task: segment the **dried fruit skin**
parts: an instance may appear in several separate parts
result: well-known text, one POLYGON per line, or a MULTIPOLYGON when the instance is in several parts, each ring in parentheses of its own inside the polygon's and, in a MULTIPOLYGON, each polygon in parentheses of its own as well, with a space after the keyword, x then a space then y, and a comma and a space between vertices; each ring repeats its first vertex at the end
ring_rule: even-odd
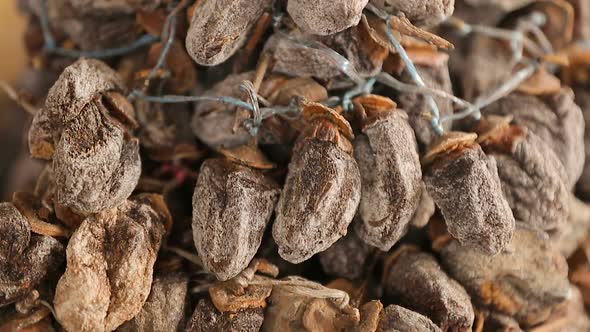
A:
POLYGON ((127 12, 119 10, 109 13, 110 9, 105 8, 103 13, 93 9, 86 3, 88 0, 77 1, 67 0, 49 0, 47 3, 47 10, 49 18, 53 26, 61 30, 82 50, 86 51, 125 46, 135 41, 139 36, 141 30, 136 28, 135 16, 133 12, 127 12))
POLYGON ((4 261, 0 262, 0 308, 6 305, 17 301, 26 296, 29 292, 37 287, 42 281, 56 272, 60 267, 64 259, 64 249, 62 244, 54 238, 48 236, 32 235, 25 250, 21 254, 10 261, 4 261))
MULTIPOLYGON (((428 146, 432 140, 436 137, 429 120, 425 116, 425 114, 430 114, 430 108, 423 94, 401 93, 396 100, 399 100, 399 107, 403 109, 407 112, 410 124, 415 133, 416 138, 420 145, 424 147, 428 146)), ((452 85, 446 60, 443 66, 437 67, 421 66, 417 64, 417 70, 425 83, 428 87, 445 91, 452 94, 452 85)), ((434 98, 439 110, 441 118, 453 113, 453 108, 450 100, 443 98, 434 98)), ((400 76, 400 80, 406 83, 412 83, 411 78, 406 69, 400 76)), ((445 130, 450 128, 450 124, 448 121, 445 125, 445 130)))
POLYGON ((31 236, 29 223, 16 207, 11 203, 0 203, 0 264, 4 264, 11 261, 21 255, 26 249, 29 244, 31 236))
POLYGON ((519 228, 515 232, 508 250, 495 256, 488 256, 476 250, 460 246, 458 242, 452 241, 442 250, 441 255, 443 265, 453 278, 460 282, 470 294, 475 304, 479 306, 483 306, 516 318, 521 325, 528 326, 544 321, 552 309, 567 298, 569 291, 569 283, 567 279, 567 267, 565 259, 544 239, 536 232, 519 228))
POLYGON ((328 248, 340 238, 346 234, 348 226, 351 222, 360 200, 360 176, 358 167, 353 157, 332 142, 312 138, 300 140, 295 146, 286 181, 276 209, 276 219, 273 225, 272 235, 279 247, 279 254, 286 260, 293 263, 299 263, 308 259, 315 254, 328 248))
POLYGON ((305 32, 317 35, 330 35, 342 31, 359 23, 364 8, 369 0, 289 0, 287 6, 287 11, 296 24, 305 32))
POLYGON ((187 325, 186 332, 255 332, 260 331, 264 318, 264 309, 260 308, 243 310, 236 313, 221 313, 217 310, 209 299, 203 299, 199 301, 191 318, 187 325))
POLYGON ((137 184, 141 171, 141 160, 139 154, 139 142, 135 140, 125 140, 123 129, 104 121, 103 115, 96 104, 91 102, 84 113, 69 122, 68 127, 64 130, 56 147, 56 152, 53 159, 53 169, 56 188, 56 200, 58 204, 68 207, 83 214, 99 212, 117 205, 131 195, 137 184))
POLYGON ((203 162, 193 196, 193 218, 192 225, 194 242, 205 269, 214 274, 219 280, 226 280, 235 276, 248 266, 260 245, 266 226, 269 221, 278 198, 279 192, 278 185, 258 171, 248 167, 242 166, 225 159, 210 159, 203 162))
POLYGON ((87 59, 81 59, 66 68, 49 92, 44 108, 36 113, 29 134, 29 148, 34 157, 45 159, 53 159, 52 169, 54 176, 57 204, 82 215, 99 212, 113 207, 123 202, 135 188, 141 171, 138 141, 131 138, 129 125, 126 120, 132 121, 133 114, 128 114, 116 102, 127 103, 126 99, 120 95, 124 92, 124 88, 116 72, 100 61, 87 59), (115 101, 107 94, 119 94, 120 100, 115 101))
POLYGON ((568 200, 568 191, 563 181, 565 172, 559 160, 546 144, 537 136, 529 131, 524 138, 518 141, 510 154, 489 151, 488 155, 494 158, 498 166, 498 174, 502 183, 502 191, 511 208, 515 218, 536 228, 547 231, 556 230, 566 222, 569 213, 568 200))
MULTIPOLYGON (((220 147, 231 148, 246 144, 251 137, 245 129, 241 126, 234 131, 233 128, 235 124, 235 107, 215 102, 204 101, 196 104, 191 126, 196 137, 213 149, 220 147)), ((239 86, 244 80, 253 80, 253 71, 236 75, 230 75, 207 91, 203 94, 213 96, 220 95, 241 98, 243 92, 240 91, 239 86)))
POLYGON ((359 206, 359 213, 363 223, 356 223, 356 230, 359 236, 367 243, 387 252, 405 233, 420 199, 422 187, 421 182, 422 175, 418 152, 417 143, 405 112, 397 110, 391 112, 362 129, 363 134, 356 137, 354 141, 354 155, 359 167, 361 178, 361 198, 359 206))
POLYGON ((406 332, 414 331, 437 332, 442 332, 443 330, 434 324, 429 318, 418 313, 396 305, 389 305, 382 310, 377 331, 379 332, 394 331, 406 332))
MULTIPOLYGON (((334 331, 343 330, 347 327, 355 326, 360 321, 358 309, 351 307, 348 303, 348 298, 340 303, 333 299, 314 295, 327 289, 320 284, 298 277, 289 277, 282 280, 287 283, 274 286, 269 302, 269 306, 266 310, 264 321, 261 331, 267 332, 280 331, 290 332, 303 331, 334 331), (301 281, 304 285, 293 285, 301 281)), ((338 292, 342 291, 331 290, 338 292)))
POLYGON ((527 128, 543 140, 555 153, 565 168, 567 177, 565 182, 569 189, 573 187, 582 173, 584 166, 584 159, 579 157, 584 155, 584 119, 581 109, 575 104, 573 91, 569 87, 564 87, 558 93, 545 96, 533 96, 517 93, 513 93, 484 109, 487 114, 510 115, 514 117, 513 123, 527 128))
POLYGON ((463 287, 444 272, 431 254, 410 250, 399 255, 385 273, 384 282, 385 294, 399 300, 401 304, 430 318, 444 331, 471 331, 474 313, 469 296, 463 287))
POLYGON ((117 331, 126 332, 132 332, 151 331, 156 332, 181 331, 185 312, 188 282, 188 278, 180 274, 170 275, 154 277, 150 293, 140 312, 131 320, 122 325, 117 331))
POLYGON ((370 2, 374 5, 390 14, 395 15, 401 12, 415 25, 423 27, 431 27, 443 21, 448 17, 451 16, 454 10, 454 0, 371 0, 370 2))
POLYGON ((153 265, 164 233, 165 216, 151 204, 151 195, 140 195, 124 203, 116 209, 107 211, 90 217, 83 222, 70 239, 67 250, 67 267, 57 286, 54 302, 57 319, 67 331, 111 331, 139 313, 150 292, 152 280, 153 265))
MULTIPOLYGON (((586 196, 590 193, 590 129, 585 131, 584 139, 585 157, 584 168, 581 176, 578 181, 577 185, 577 189, 582 194, 586 196)), ((579 105, 582 111, 585 122, 585 128, 589 128, 590 124, 590 92, 585 87, 581 86, 577 86, 574 90, 575 94, 575 101, 577 105, 579 105)))
POLYGON ((236 52, 239 47, 245 42, 248 32, 262 14, 265 8, 270 5, 270 0, 205 0, 198 7, 192 19, 186 39, 186 49, 195 62, 201 65, 208 66, 217 65, 225 61, 236 52))
POLYGON ((444 216, 449 232, 464 245, 473 246, 489 254, 495 254, 501 251, 509 242, 514 229, 515 221, 507 201, 503 196, 496 163, 494 159, 485 155, 479 145, 476 144, 452 155, 445 155, 435 160, 433 164, 429 165, 424 173, 424 180, 428 191, 444 216))
POLYGON ((318 254, 319 259, 323 269, 327 274, 352 280, 356 279, 362 276, 364 272, 365 264, 372 248, 359 238, 355 231, 351 230, 348 234, 335 242, 330 248, 318 254))
POLYGON ((93 15, 102 14, 106 16, 118 13, 133 13, 137 10, 144 10, 148 11, 157 8, 162 0, 69 0, 73 8, 74 8, 80 13, 93 15))
POLYGON ((432 198, 426 189, 425 185, 426 184, 422 183, 422 190, 420 199, 417 207, 413 214, 411 224, 416 227, 421 228, 427 225, 431 218, 434 214, 436 209, 435 204, 432 198))

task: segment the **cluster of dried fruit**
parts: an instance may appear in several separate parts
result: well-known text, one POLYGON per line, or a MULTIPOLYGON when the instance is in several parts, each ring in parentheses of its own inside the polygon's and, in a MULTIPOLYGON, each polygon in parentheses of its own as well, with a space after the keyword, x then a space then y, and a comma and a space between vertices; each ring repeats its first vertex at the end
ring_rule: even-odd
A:
POLYGON ((590 141, 583 128, 590 120, 590 6, 586 0, 316 0, 100 0, 30 0, 18 2, 30 19, 26 40, 33 68, 58 75, 38 111, 13 90, 8 91, 34 115, 27 135, 30 155, 47 162, 34 187, 13 194, 11 202, 0 203, 0 331, 350 331, 589 331, 590 321, 584 306, 590 306, 590 221, 590 163, 590 141))

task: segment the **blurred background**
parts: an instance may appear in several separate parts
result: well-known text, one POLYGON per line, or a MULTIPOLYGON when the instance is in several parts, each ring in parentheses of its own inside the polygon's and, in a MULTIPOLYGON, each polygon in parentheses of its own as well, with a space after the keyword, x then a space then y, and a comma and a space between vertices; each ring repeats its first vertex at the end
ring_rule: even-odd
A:
MULTIPOLYGON (((23 185, 23 181, 27 182, 24 178, 39 171, 41 164, 32 160, 27 155, 25 131, 31 119, 27 113, 17 107, 13 102, 9 100, 4 92, 0 90, 0 202, 9 199, 9 191, 18 186, 23 185)), ((26 72, 27 60, 23 39, 26 25, 26 18, 17 11, 17 0, 0 0, 0 79, 8 82, 19 89, 27 91, 27 80, 30 80, 30 73, 26 72)), ((20 190, 29 189, 32 184, 28 183, 28 185, 20 190)))

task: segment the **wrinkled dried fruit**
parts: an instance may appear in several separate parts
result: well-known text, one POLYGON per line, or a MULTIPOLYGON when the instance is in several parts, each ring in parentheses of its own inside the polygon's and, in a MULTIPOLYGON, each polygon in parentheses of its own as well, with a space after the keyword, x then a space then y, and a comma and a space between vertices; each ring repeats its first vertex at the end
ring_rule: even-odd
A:
POLYGON ((0 263, 3 264, 9 262, 18 257, 25 251, 29 243, 31 236, 29 223, 14 205, 10 203, 0 203, 0 263))
POLYGON ((424 180, 427 190, 443 214, 450 234, 464 245, 478 248, 484 252, 492 255, 501 252, 509 242, 515 226, 515 220, 509 205, 503 196, 495 158, 486 156, 479 145, 474 142, 476 134, 469 135, 453 132, 444 136, 431 148, 426 158, 428 163, 424 172, 424 180), (431 157, 435 159, 428 162, 431 157))
POLYGON ((289 0, 287 6, 287 11, 295 23, 305 32, 318 35, 330 35, 344 30, 358 24, 361 18, 362 12, 369 0, 321 0, 317 1, 311 0, 289 0))
POLYGON ((560 162, 550 149, 538 136, 522 127, 505 123, 493 125, 491 129, 482 129, 486 124, 501 119, 489 117, 480 123, 476 131, 480 134, 479 141, 487 155, 494 158, 498 167, 498 174, 502 183, 502 188, 504 195, 510 206, 516 219, 541 230, 550 231, 556 230, 566 223, 569 212, 568 204, 569 194, 563 181, 565 172, 560 162))
POLYGON ((124 46, 136 40, 142 30, 136 28, 135 15, 131 11, 112 8, 103 8, 100 10, 92 9, 104 5, 109 6, 114 5, 114 1, 108 1, 108 5, 105 1, 98 2, 90 0, 49 0, 47 3, 47 12, 52 25, 61 30, 83 50, 90 51, 124 46), (89 3, 95 3, 99 6, 93 6, 89 3))
POLYGON ((431 218, 434 214, 436 209, 435 204, 432 198, 426 189, 425 185, 426 184, 422 183, 422 187, 421 196, 417 207, 413 215, 412 219, 411 224, 416 227, 421 228, 427 225, 431 218))
POLYGON ((117 331, 126 332, 134 332, 151 331, 156 332, 181 331, 185 313, 185 307, 187 303, 187 295, 188 279, 185 275, 175 274, 177 275, 156 276, 153 281, 150 293, 142 308, 136 316, 131 320, 122 325, 117 331))
POLYGON ((243 166, 225 159, 209 159, 202 164, 193 197, 193 220, 192 225, 194 242, 205 269, 214 274, 221 280, 226 280, 232 278, 246 268, 258 250, 267 224, 271 216, 279 195, 279 187, 273 180, 265 176, 259 171, 249 167, 243 166))
POLYGON ((192 19, 186 39, 186 47, 189 54, 197 64, 208 66, 217 65, 225 61, 235 53, 245 42, 249 31, 254 25, 265 9, 271 2, 267 0, 204 0, 198 6, 192 19))
POLYGON ((99 14, 106 15, 111 15, 115 13, 132 13, 136 10, 153 10, 160 4, 161 0, 69 0, 73 8, 74 8, 82 14, 88 14, 95 15, 99 14))
MULTIPOLYGON (((398 97, 400 107, 408 113, 409 118, 409 122, 415 132, 416 138, 422 147, 427 147, 436 137, 432 129, 431 122, 425 115, 430 115, 430 108, 423 94, 401 93, 398 97)), ((452 94, 452 86, 447 63, 449 62, 446 60, 438 66, 434 67, 422 65, 417 65, 417 70, 420 75, 427 86, 434 89, 438 89, 452 94)), ((451 101, 447 99, 438 97, 434 99, 439 109, 441 117, 447 116, 453 113, 453 109, 451 101)), ((414 84, 409 74, 406 69, 400 76, 400 80, 410 84, 414 84)), ((445 130, 450 128, 451 123, 445 122, 445 130)))
POLYGON ((443 265, 453 278, 460 282, 470 294, 475 304, 514 317, 524 326, 534 325, 545 320, 556 305, 567 299, 569 292, 569 283, 567 277, 567 265, 565 259, 538 232, 518 227, 507 250, 495 256, 489 256, 470 248, 462 247, 457 241, 452 241, 442 250, 441 255, 443 265))
POLYGON ((406 113, 395 109, 395 104, 387 98, 375 96, 365 96, 355 100, 355 107, 366 115, 361 135, 357 135, 354 141, 354 155, 359 167, 362 185, 361 198, 358 212, 363 223, 356 223, 356 229, 358 234, 365 242, 386 252, 405 234, 420 199, 422 187, 422 176, 416 140, 406 113))
POLYGON ((270 299, 270 305, 266 311, 262 331, 268 332, 281 331, 289 332, 302 331, 337 331, 355 326, 359 321, 359 310, 348 305, 348 295, 341 291, 327 288, 317 283, 298 277, 288 277, 273 287, 273 291, 270 299))
POLYGON ((187 325, 186 332, 259 332, 264 319, 264 310, 261 308, 246 309, 233 313, 226 312, 222 313, 217 310, 209 299, 203 299, 199 301, 191 318, 187 325))
POLYGON ((423 27, 430 27, 438 24, 453 14, 455 1, 453 0, 371 0, 370 3, 392 15, 396 15, 401 12, 415 25, 423 27))
POLYGON ((572 285, 570 288, 570 295, 567 301, 558 307, 551 315, 546 322, 534 328, 530 329, 531 332, 559 332, 564 331, 564 327, 569 332, 583 332, 590 331, 590 320, 588 317, 584 307, 584 303, 579 289, 572 285))
MULTIPOLYGON (((293 263, 299 263, 306 260, 315 254, 325 250, 347 233, 347 227, 351 222, 359 203, 361 181, 358 167, 351 153, 352 146, 346 137, 338 131, 338 124, 333 115, 322 115, 321 110, 319 115, 311 118, 308 127, 300 136, 294 148, 285 184, 276 209, 276 219, 273 226, 272 235, 279 247, 279 254, 286 260, 293 263)), ((305 108, 323 107, 313 104, 305 108)))
POLYGON ((428 317, 444 331, 471 331, 474 314, 469 295, 461 285, 449 277, 441 268, 434 257, 428 253, 420 252, 417 248, 409 247, 402 247, 390 257, 390 262, 385 266, 383 281, 386 295, 398 301, 404 306, 428 317))
MULTIPOLYGON (((381 313, 378 329, 379 332, 392 331, 408 332, 413 331, 436 332, 442 332, 443 330, 434 324, 429 318, 418 313, 396 305, 390 305, 385 307, 381 313)), ((448 330, 452 332, 452 329, 448 330)))
POLYGON ((160 207, 161 196, 143 194, 125 202, 117 208, 87 218, 71 237, 67 249, 67 267, 57 286, 54 302, 57 319, 67 331, 111 331, 138 314, 149 294, 152 282, 153 267, 170 213, 160 207))
POLYGON ((334 276, 346 278, 350 280, 356 279, 362 276, 365 270, 365 264, 372 248, 359 238, 355 231, 349 231, 347 235, 338 240, 329 248, 318 254, 319 259, 323 269, 326 273, 334 276))
POLYGON ((564 257, 570 257, 575 252, 577 248, 585 242, 585 240, 590 233, 590 206, 576 197, 570 192, 568 202, 569 218, 557 234, 552 234, 552 238, 555 242, 555 247, 561 252, 564 257))
POLYGON ((17 301, 24 297, 41 283, 45 279, 53 276, 59 269, 64 259, 64 249, 62 244, 54 238, 47 236, 42 236, 32 234, 27 244, 28 244, 21 254, 9 261, 4 261, 0 262, 0 307, 17 301))
POLYGON ((566 183, 570 189, 574 186, 582 173, 584 166, 584 158, 580 158, 584 153, 584 121, 581 109, 575 104, 573 91, 569 87, 564 87, 557 93, 544 96, 535 96, 513 93, 486 108, 484 112, 488 114, 509 115, 513 116, 513 123, 527 128, 543 140, 555 153, 565 167, 567 179, 566 183))
POLYGON ((49 92, 44 108, 36 113, 29 135, 29 145, 31 153, 34 157, 53 160, 52 170, 55 184, 55 203, 76 213, 84 215, 97 212, 114 207, 124 201, 134 190, 141 172, 141 164, 138 141, 130 136, 130 130, 134 127, 133 108, 121 94, 125 90, 116 73, 105 64, 97 60, 81 59, 65 69, 49 92))

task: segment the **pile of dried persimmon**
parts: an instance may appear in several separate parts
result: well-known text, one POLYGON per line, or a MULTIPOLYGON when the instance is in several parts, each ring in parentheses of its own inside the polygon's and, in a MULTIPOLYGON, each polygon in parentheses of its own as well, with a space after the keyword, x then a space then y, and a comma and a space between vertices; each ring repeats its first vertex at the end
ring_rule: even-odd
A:
POLYGON ((29 21, 25 37, 31 71, 39 85, 37 98, 2 81, 0 88, 31 116, 26 131, 28 154, 44 163, 43 170, 27 175, 33 186, 14 192, 10 201, 0 203, 0 331, 402 331, 590 331, 590 204, 590 142, 586 142, 585 123, 590 123, 590 0, 19 0, 19 5, 29 21))

